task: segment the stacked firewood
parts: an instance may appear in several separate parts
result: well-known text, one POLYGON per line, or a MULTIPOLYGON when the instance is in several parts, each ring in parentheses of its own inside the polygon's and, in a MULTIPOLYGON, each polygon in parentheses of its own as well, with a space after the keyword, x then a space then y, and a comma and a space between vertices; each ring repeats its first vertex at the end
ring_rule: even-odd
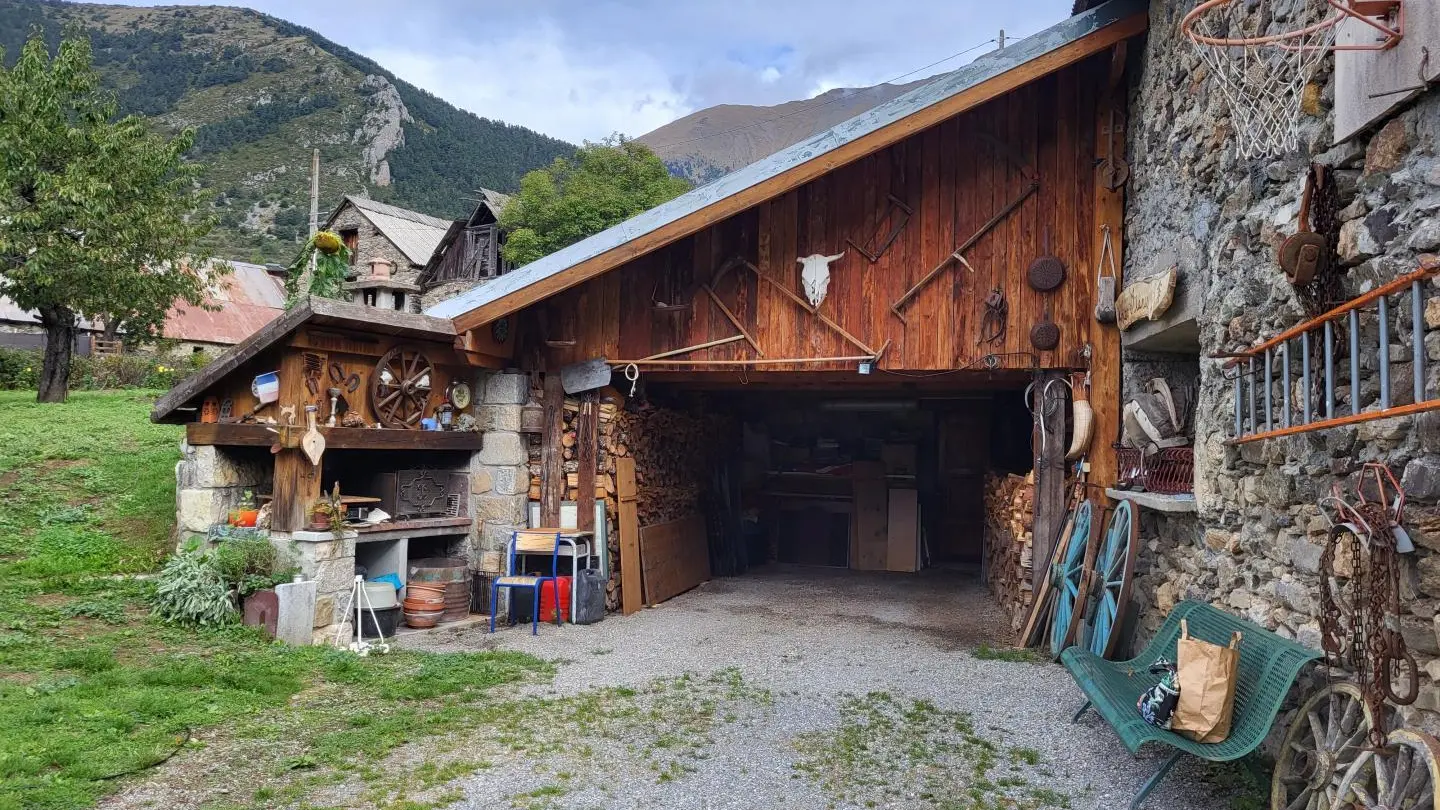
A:
POLYGON ((1034 483, 1032 474, 1025 476, 1009 475, 1003 476, 993 475, 986 478, 985 489, 987 576, 991 590, 998 602, 1011 618, 1016 630, 1023 621, 1033 600, 1033 515, 1034 483))

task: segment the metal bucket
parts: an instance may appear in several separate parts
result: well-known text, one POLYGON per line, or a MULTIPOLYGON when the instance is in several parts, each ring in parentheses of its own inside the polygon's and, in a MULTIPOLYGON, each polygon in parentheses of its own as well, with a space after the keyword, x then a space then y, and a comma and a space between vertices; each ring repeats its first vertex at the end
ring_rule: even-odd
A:
POLYGON ((407 566, 409 582, 443 585, 445 608, 440 618, 441 623, 466 618, 470 612, 470 587, 467 563, 463 558, 447 557, 413 559, 407 566))

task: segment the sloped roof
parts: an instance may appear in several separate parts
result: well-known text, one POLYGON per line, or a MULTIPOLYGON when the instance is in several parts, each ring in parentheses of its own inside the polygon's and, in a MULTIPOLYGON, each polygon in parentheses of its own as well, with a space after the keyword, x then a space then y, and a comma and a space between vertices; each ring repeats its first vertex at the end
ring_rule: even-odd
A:
POLYGON ((485 204, 487 204, 494 215, 498 218, 503 211, 510 203, 512 199, 511 195, 488 189, 482 188, 478 189, 485 204))
POLYGON ((504 210, 510 203, 512 199, 511 195, 479 187, 480 199, 472 212, 467 218, 454 221, 436 246, 416 280, 423 285, 429 283, 446 252, 462 232, 476 222, 481 216, 482 212, 488 209, 492 217, 497 221, 504 210))
POLYGON ((456 319, 458 329, 474 328, 610 270, 630 260, 696 232, 713 223, 791 190, 840 166, 869 155, 930 126, 1062 68, 1145 30, 1148 0, 1112 0, 985 56, 847 121, 494 280, 430 307, 425 314, 456 319))
POLYGON ((424 266, 451 225, 449 221, 355 195, 346 195, 341 204, 327 220, 327 229, 347 203, 355 207, 414 264, 424 266))
POLYGON ((220 282, 207 298, 207 302, 221 308, 214 311, 180 302, 172 309, 164 325, 163 336, 169 339, 231 345, 241 342, 280 315, 284 308, 284 292, 280 281, 270 274, 264 266, 241 262, 230 262, 232 273, 220 282))
POLYGON ((451 322, 422 315, 378 309, 348 302, 311 297, 299 303, 241 342, 229 348, 198 372, 185 379, 158 400, 151 414, 152 422, 164 421, 215 383, 307 323, 417 339, 452 343, 456 333, 451 322))

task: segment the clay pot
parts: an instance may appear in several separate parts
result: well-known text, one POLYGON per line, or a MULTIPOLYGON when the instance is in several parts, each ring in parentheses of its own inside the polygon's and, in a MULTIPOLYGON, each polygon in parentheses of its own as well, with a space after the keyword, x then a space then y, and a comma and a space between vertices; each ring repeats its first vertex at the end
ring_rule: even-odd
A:
POLYGON ((436 626, 443 612, 442 610, 426 611, 412 611, 406 608, 404 615, 407 626, 414 628, 428 628, 436 626))
POLYGON ((444 584, 417 583, 411 583, 406 586, 406 599, 413 598, 438 599, 443 601, 445 594, 444 584))
POLYGON ((255 527, 257 523, 259 511, 258 509, 238 509, 231 512, 229 521, 230 525, 238 527, 255 527))
POLYGON ((442 611, 446 608, 443 600, 418 599, 406 598, 402 604, 405 610, 425 612, 438 610, 442 611))

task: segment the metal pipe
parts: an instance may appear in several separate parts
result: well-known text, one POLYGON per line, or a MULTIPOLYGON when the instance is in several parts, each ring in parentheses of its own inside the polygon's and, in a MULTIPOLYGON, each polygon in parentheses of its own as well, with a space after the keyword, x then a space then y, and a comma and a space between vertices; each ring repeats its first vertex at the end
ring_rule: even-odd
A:
POLYGON ((1382 410, 1389 409, 1391 402, 1390 358, 1389 345, 1389 306, 1387 297, 1381 296, 1378 300, 1379 334, 1380 406, 1382 410))
POLYGON ((1413 402, 1420 402, 1425 399, 1426 361, 1426 349, 1424 343, 1424 327, 1421 283, 1417 280, 1411 284, 1411 310, 1412 324, 1411 333, 1413 381, 1414 391, 1413 402))
POLYGON ((1234 402, 1234 416, 1235 438, 1243 438, 1244 434, 1242 420, 1241 385, 1240 377, 1237 373, 1233 380, 1234 402))
POLYGON ((1310 332, 1305 332, 1301 334, 1302 352, 1302 405, 1301 424, 1307 424, 1311 421, 1312 405, 1311 378, 1311 347, 1310 332))
POLYGON ((1256 367, 1255 358, 1251 357, 1248 362, 1247 379, 1247 387, 1249 411, 1249 418, 1250 432, 1258 432, 1257 412, 1255 392, 1255 375, 1256 367))
POLYGON ((1352 416, 1359 414, 1359 320, 1357 311, 1351 310, 1348 317, 1350 356, 1350 403, 1352 416))
POLYGON ((1273 363, 1272 350, 1267 348, 1264 353, 1264 394, 1265 428, 1267 432, 1273 429, 1272 417, 1273 413, 1272 393, 1273 389, 1273 363))
POLYGON ((1326 419, 1335 418, 1334 363, 1334 335, 1333 322, 1327 320, 1324 325, 1324 340, 1326 404, 1326 419))
POLYGON ((1291 381, 1291 375, 1289 341, 1281 342, 1282 360, 1282 426, 1288 428, 1292 426, 1291 399, 1290 385, 1291 381))
POLYGON ((647 359, 610 361, 611 368, 622 368, 628 365, 645 366, 649 365, 666 366, 715 366, 720 367, 789 364, 807 364, 873 361, 874 355, 857 355, 855 356, 808 358, 767 358, 748 360, 697 360, 647 359))

